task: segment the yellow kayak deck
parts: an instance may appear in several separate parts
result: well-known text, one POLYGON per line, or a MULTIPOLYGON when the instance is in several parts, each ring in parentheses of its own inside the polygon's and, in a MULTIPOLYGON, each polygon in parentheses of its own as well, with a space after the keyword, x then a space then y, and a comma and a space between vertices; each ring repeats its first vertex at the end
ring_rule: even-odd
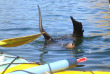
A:
MULTIPOLYGON (((16 71, 22 71, 26 69, 39 66, 40 65, 34 63, 32 64, 20 64, 7 69, 4 74, 6 74, 16 71)), ((52 73, 55 74, 110 74, 110 72, 100 71, 59 71, 61 72, 52 73)), ((0 74, 2 74, 2 72, 0 72, 0 74)))

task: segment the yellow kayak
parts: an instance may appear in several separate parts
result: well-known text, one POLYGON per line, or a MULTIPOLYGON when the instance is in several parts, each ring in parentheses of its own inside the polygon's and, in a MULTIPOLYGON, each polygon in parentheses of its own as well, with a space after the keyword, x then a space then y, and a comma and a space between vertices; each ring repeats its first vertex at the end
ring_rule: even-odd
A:
POLYGON ((56 68, 60 70, 57 71, 56 69, 54 70, 51 68, 51 70, 51 71, 49 71, 48 72, 49 66, 49 65, 46 65, 48 64, 44 65, 40 65, 36 63, 30 62, 26 60, 19 57, 13 55, 7 54, 2 53, 1 55, 0 53, 0 74, 51 74, 49 72, 53 71, 52 72, 54 73, 52 74, 110 74, 110 72, 98 71, 66 71, 65 68, 61 69, 60 68, 64 67, 68 64, 65 65, 65 63, 63 63, 64 62, 68 63, 66 60, 58 61, 54 63, 51 63, 50 66, 54 65, 54 68, 58 67, 56 68), (60 65, 55 65, 59 63, 61 62, 64 64, 64 66, 61 67, 61 65, 59 66, 60 65), (48 67, 48 68, 47 70, 46 68, 45 70, 46 66, 48 67), (46 70, 43 72, 41 71, 46 70))
MULTIPOLYGON (((31 69, 32 67, 37 67, 37 66, 40 66, 37 64, 34 63, 33 64, 19 64, 19 65, 12 67, 6 70, 4 74, 8 74, 8 73, 11 74, 11 72, 16 72, 16 74, 18 73, 16 71, 18 71, 18 70, 22 72, 24 72, 26 68, 27 69, 30 68, 31 69), (24 70, 24 71, 23 71, 24 70)), ((105 71, 60 71, 60 72, 57 72, 52 74, 110 74, 110 72, 105 72, 105 71)), ((0 74, 2 74, 2 72, 0 72, 0 74)), ((25 73, 21 73, 21 74, 25 74, 25 73)), ((26 74, 28 74, 27 72, 26 74)), ((46 74, 46 73, 45 73, 46 74)))

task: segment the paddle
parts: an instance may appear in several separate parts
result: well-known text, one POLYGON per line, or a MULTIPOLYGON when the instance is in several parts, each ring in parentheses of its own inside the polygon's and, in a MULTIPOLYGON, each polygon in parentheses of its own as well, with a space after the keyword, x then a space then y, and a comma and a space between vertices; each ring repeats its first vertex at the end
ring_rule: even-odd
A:
POLYGON ((2 40, 0 42, 0 46, 5 47, 14 47, 19 46, 25 44, 26 44, 33 41, 39 37, 44 33, 46 32, 42 32, 42 33, 32 35, 21 37, 14 38, 2 40))

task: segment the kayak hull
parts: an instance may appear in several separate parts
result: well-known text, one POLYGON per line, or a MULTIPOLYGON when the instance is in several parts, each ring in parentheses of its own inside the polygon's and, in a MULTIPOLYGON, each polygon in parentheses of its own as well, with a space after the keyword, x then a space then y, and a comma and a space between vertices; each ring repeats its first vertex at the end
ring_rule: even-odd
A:
MULTIPOLYGON (((23 73, 21 74, 25 74, 24 73, 25 70, 30 68, 31 70, 31 68, 39 66, 40 65, 34 63, 32 64, 20 64, 10 68, 5 71, 5 74, 9 74, 7 73, 11 74, 19 74, 19 72, 20 70, 20 74, 23 73), (13 73, 13 72, 14 72, 15 73, 13 73)), ((59 71, 61 72, 52 73, 55 74, 110 74, 110 72, 100 71, 59 71)), ((1 71, 0 74, 2 73, 1 71)))
MULTIPOLYGON (((16 61, 15 58, 18 57, 13 55, 7 54, 0 54, 0 74, 29 74, 27 72, 36 74, 38 74, 34 72, 37 70, 33 69, 41 65, 39 65, 39 64, 27 61, 27 60, 21 58, 17 58, 16 61), (14 62, 11 61, 15 60, 14 62), (10 63, 10 67, 9 65, 10 63), (32 71, 29 71, 30 70, 32 71)), ((61 71, 53 73, 54 74, 110 74, 110 72, 98 71, 61 71)), ((46 74, 45 72, 44 74, 46 74)))

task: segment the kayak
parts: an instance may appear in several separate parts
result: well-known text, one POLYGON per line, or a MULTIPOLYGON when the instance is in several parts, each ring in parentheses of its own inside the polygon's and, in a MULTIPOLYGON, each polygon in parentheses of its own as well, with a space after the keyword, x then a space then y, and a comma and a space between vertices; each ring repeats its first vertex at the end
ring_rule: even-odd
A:
MULTIPOLYGON (((52 74, 110 74, 110 72, 98 71, 67 71, 66 72, 65 67, 67 67, 67 62, 68 64, 67 60, 61 60, 56 62, 43 65, 41 65, 37 64, 39 63, 31 62, 27 60, 11 54, 0 53, 0 74, 51 74, 52 71, 52 74), (50 68, 47 69, 46 67, 49 67, 49 64, 52 68, 48 69, 50 68), (53 69, 53 66, 55 71, 54 73, 53 69), (60 63, 62 62, 62 64, 58 64, 60 63), (42 71, 45 70, 45 72, 42 71)), ((72 59, 74 59, 73 57, 72 59)))

